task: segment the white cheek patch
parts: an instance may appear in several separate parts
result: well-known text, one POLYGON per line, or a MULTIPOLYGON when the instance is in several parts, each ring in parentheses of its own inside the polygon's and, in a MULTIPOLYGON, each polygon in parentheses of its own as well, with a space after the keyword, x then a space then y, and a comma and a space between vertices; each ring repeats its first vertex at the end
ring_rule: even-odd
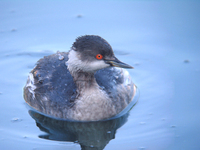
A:
POLYGON ((68 65, 68 69, 72 71, 80 70, 88 72, 98 71, 97 70, 109 67, 110 65, 105 63, 103 60, 95 60, 91 62, 87 61, 81 61, 80 56, 81 55, 77 54, 79 53, 73 50, 72 49, 69 53, 69 60, 67 61, 68 65))
POLYGON ((87 62, 85 63, 84 61, 85 67, 83 68, 87 71, 95 71, 105 68, 109 67, 110 65, 105 63, 103 60, 98 60, 91 62, 87 62))
POLYGON ((80 70, 80 66, 82 65, 82 61, 80 60, 80 56, 78 56, 77 52, 73 50, 72 49, 69 53, 69 57, 68 55, 69 59, 67 62, 68 68, 70 70, 74 70, 75 71, 80 70))

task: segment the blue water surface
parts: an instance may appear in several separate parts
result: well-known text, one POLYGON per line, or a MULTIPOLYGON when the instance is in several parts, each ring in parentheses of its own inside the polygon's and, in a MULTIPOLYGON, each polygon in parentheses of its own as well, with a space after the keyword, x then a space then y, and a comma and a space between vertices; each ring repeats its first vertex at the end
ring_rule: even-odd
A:
MULTIPOLYGON (((200 149, 200 100, 199 102, 200 94, 199 90, 200 78, 200 1, 189 1, 119 1, 68 1, 31 1, 20 0, 16 1, 8 0, 0 0, 0 7, 0 110, 0 149, 11 149, 63 150, 61 149, 79 150, 87 145, 87 149, 93 149, 98 148, 108 150, 112 149, 117 150, 172 150, 183 149, 187 150, 196 149, 200 149), (137 104, 133 107, 128 116, 120 119, 115 122, 108 122, 114 130, 105 132, 105 137, 101 137, 93 132, 86 137, 87 134, 77 134, 79 141, 77 141, 77 137, 72 137, 70 133, 64 141, 64 135, 58 134, 56 130, 51 130, 53 136, 45 136, 49 134, 37 126, 34 117, 43 125, 48 128, 50 124, 43 124, 40 122, 48 119, 36 114, 30 115, 23 99, 23 87, 26 82, 28 74, 34 66, 38 59, 42 58, 43 56, 52 54, 58 51, 68 51, 76 38, 81 35, 92 34, 101 36, 107 40, 112 46, 117 57, 121 60, 135 67, 135 69, 129 71, 140 92, 140 97, 137 104), (94 139, 92 146, 90 139, 94 139), (100 145, 104 142, 104 146, 100 145)), ((75 124, 66 124, 68 133, 80 128, 84 129, 90 125, 75 124)), ((92 124, 90 128, 100 125, 92 124)))

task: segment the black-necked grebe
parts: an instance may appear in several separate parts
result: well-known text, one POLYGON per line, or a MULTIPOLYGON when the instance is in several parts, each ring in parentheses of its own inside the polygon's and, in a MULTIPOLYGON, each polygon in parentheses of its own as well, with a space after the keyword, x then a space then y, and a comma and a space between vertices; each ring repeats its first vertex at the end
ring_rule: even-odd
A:
POLYGON ((26 84, 24 88, 24 97, 26 102, 35 109, 45 114, 60 118, 81 121, 96 121, 110 118, 121 112, 131 101, 135 92, 135 87, 128 72, 121 68, 134 68, 120 61, 115 57, 112 49, 108 42, 99 36, 91 35, 86 35, 77 38, 69 52, 58 52, 50 56, 46 56, 38 61, 36 66, 30 73, 26 84))

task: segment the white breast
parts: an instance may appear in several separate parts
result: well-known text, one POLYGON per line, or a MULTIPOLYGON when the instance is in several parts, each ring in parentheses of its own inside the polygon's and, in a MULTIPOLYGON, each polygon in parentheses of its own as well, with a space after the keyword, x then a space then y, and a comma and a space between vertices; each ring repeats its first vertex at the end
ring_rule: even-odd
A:
POLYGON ((85 90, 83 96, 80 96, 80 100, 79 98, 76 102, 76 109, 74 113, 74 118, 76 118, 78 120, 86 120, 84 121, 91 120, 93 121, 100 120, 111 117, 116 114, 116 111, 113 105, 111 100, 104 91, 103 91, 97 87, 95 88, 93 88, 85 90))

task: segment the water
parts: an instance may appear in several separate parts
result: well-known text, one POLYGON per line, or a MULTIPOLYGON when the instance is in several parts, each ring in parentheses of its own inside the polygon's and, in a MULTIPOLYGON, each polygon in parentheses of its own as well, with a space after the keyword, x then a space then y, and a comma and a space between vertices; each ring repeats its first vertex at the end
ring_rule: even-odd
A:
MULTIPOLYGON (((0 67, 1 71, 0 76, 0 106, 1 110, 0 137, 0 149, 46 149, 50 150, 59 149, 81 150, 81 143, 88 144, 86 149, 93 149, 104 144, 105 150, 113 149, 118 150, 125 149, 127 150, 138 149, 158 150, 163 149, 169 150, 176 149, 200 149, 199 139, 200 141, 200 103, 199 99, 200 71, 200 9, 199 11, 200 2, 196 1, 110 1, 87 1, 83 2, 79 1, 59 1, 55 2, 39 1, 1 1, 0 4, 0 67), (74 134, 72 128, 66 133, 57 131, 57 128, 53 130, 51 136, 47 132, 36 126, 35 120, 29 114, 23 98, 23 90, 28 74, 31 70, 38 59, 56 52, 57 51, 68 51, 76 37, 85 34, 94 34, 99 35, 106 39, 112 46, 115 51, 116 56, 121 60, 135 67, 135 69, 129 71, 135 83, 140 91, 140 97, 138 102, 129 113, 129 115, 119 121, 108 122, 110 128, 102 129, 101 135, 87 131, 88 135, 79 133, 79 140, 74 134), (91 139, 95 139, 91 144, 91 139), (107 135, 103 138, 100 136, 107 135)), ((68 123, 64 129, 69 129, 69 127, 84 127, 85 125, 76 125, 68 123)), ((43 117, 36 114, 36 116, 44 121, 43 117)), ((105 127, 106 123, 100 124, 99 127, 105 127)), ((44 127, 49 128, 50 125, 44 127)))

